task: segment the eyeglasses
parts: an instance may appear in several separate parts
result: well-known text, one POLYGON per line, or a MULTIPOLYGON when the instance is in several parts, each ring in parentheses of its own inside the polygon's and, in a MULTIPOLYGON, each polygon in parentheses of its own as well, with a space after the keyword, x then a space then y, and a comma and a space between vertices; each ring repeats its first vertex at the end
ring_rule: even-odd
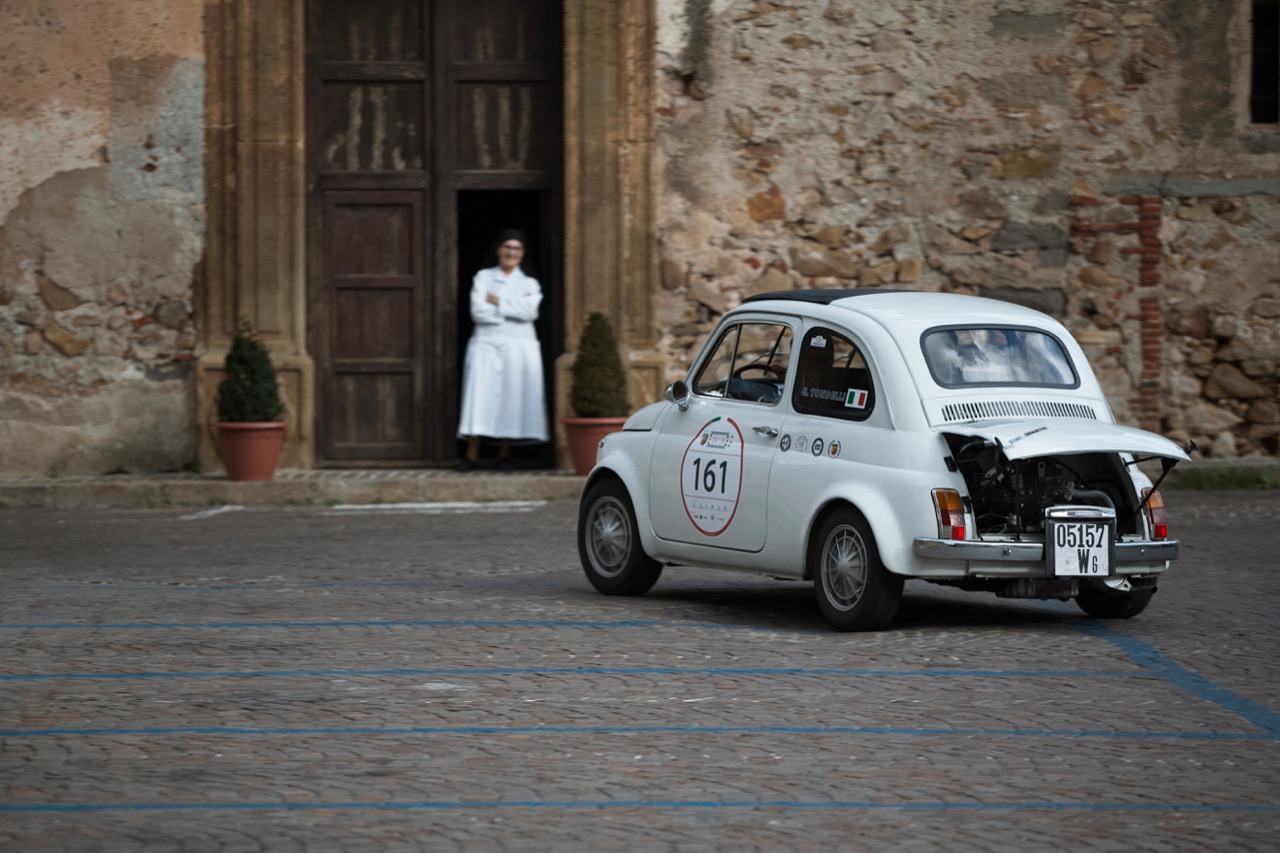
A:
POLYGON ((504 243, 499 247, 504 250, 524 252, 524 246, 518 243, 504 243))

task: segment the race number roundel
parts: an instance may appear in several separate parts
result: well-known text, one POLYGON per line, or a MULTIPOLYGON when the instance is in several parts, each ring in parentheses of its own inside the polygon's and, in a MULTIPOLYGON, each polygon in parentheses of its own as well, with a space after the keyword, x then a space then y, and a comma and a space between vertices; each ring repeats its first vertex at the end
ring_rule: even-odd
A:
POLYGON ((691 522, 704 535, 717 536, 726 530, 734 518, 740 497, 744 454, 743 437, 739 426, 731 418, 715 418, 699 429, 685 451, 681 469, 681 491, 684 508, 691 522))

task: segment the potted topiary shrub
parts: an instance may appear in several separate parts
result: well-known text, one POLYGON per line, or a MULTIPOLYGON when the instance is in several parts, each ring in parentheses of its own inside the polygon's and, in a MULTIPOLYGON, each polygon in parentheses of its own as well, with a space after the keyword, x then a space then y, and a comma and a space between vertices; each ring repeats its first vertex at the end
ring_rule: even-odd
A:
POLYGON ((224 374, 217 391, 217 428, 218 450, 230 481, 272 480, 285 433, 286 423, 279 419, 284 410, 275 370, 266 347, 256 335, 247 319, 241 319, 225 360, 224 374))
POLYGON ((626 376, 619 353, 617 342, 608 318, 602 313, 594 312, 589 317, 578 345, 578 352, 571 372, 570 403, 574 416, 562 418, 571 459, 576 473, 585 476, 595 465, 597 448, 604 435, 621 429, 630 412, 626 376))

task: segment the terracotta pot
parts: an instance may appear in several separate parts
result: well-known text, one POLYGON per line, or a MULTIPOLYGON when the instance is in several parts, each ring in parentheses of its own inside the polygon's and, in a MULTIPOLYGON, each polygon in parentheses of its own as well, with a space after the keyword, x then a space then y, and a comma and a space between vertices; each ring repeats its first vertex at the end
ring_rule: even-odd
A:
POLYGON ((594 467, 600 442, 607 434, 621 430, 627 418, 562 418, 566 433, 566 439, 571 460, 576 474, 584 476, 594 467))
POLYGON ((218 452, 226 471, 227 479, 234 481, 263 481, 272 480, 285 434, 286 422, 217 422, 218 452))

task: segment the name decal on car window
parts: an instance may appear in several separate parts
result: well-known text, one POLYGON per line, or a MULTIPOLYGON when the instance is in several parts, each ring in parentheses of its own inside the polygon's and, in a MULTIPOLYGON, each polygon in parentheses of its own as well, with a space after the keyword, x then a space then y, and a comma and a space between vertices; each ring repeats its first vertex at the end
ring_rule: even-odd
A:
POLYGON ((806 386, 801 387, 801 397, 838 402, 846 399, 846 393, 842 391, 806 386))
POLYGON ((697 530, 706 536, 716 536, 724 532, 733 521, 740 498, 744 455, 743 435, 739 427, 732 418, 714 418, 697 431, 684 454, 681 467, 681 495, 686 514, 697 530))

